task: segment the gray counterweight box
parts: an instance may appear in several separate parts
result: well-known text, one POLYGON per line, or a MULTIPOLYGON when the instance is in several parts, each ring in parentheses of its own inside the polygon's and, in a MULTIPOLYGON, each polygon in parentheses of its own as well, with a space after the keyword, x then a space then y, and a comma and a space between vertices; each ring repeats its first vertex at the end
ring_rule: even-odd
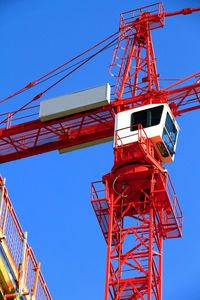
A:
POLYGON ((43 101, 40 104, 40 109, 39 116, 41 121, 47 121, 74 114, 101 107, 110 104, 110 84, 105 85, 101 86, 69 94, 43 101))

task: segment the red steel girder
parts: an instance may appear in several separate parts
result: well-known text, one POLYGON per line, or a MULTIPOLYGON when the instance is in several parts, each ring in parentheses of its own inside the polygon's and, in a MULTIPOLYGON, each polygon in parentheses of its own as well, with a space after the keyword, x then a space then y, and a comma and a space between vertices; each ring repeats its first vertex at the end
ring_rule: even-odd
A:
POLYGON ((13 126, 7 129, 1 129, 0 136, 0 163, 2 163, 51 151, 60 149, 73 147, 96 141, 108 138, 112 139, 113 135, 114 121, 110 106, 107 107, 89 111, 85 113, 82 113, 67 117, 45 122, 38 120, 28 122, 13 126))
POLYGON ((92 204, 107 244, 106 286, 105 287, 105 300, 118 300, 147 299, 162 300, 162 244, 164 238, 173 238, 181 236, 182 224, 182 212, 176 215, 178 207, 178 202, 173 190, 168 191, 169 181, 167 174, 163 174, 154 168, 140 165, 136 166, 127 166, 120 170, 120 174, 112 172, 103 177, 103 182, 97 182, 92 184, 91 197, 92 195, 92 204), (173 195, 173 201, 170 197, 173 195))
POLYGON ((133 143, 127 147, 123 144, 119 146, 114 145, 114 165, 110 173, 106 174, 103 178, 102 182, 97 182, 92 184, 91 192, 92 204, 107 245, 107 257, 106 272, 105 295, 104 300, 162 300, 162 260, 163 252, 162 247, 163 239, 181 237, 182 233, 182 224, 183 218, 176 194, 167 172, 157 160, 150 140, 142 134, 142 127, 138 136, 138 141, 133 143))
POLYGON ((159 75, 157 71, 156 61, 151 34, 151 30, 153 30, 164 26, 164 18, 181 14, 185 15, 200 11, 200 7, 194 8, 187 8, 171 13, 165 13, 162 2, 147 6, 126 12, 121 14, 120 19, 119 34, 118 43, 115 48, 112 61, 110 67, 111 74, 116 77, 116 84, 114 92, 115 97, 119 101, 126 97, 135 98, 141 95, 145 95, 156 91, 159 92, 161 91, 159 83, 159 75))
MULTIPOLYGON (((175 116, 179 116, 186 112, 199 109, 200 107, 200 83, 198 80, 197 82, 186 86, 182 86, 175 89, 168 89, 168 88, 158 91, 152 90, 151 92, 147 92, 146 94, 128 98, 121 100, 117 100, 112 103, 112 106, 116 107, 120 106, 123 111, 124 108, 128 109, 128 107, 137 107, 155 103, 168 103, 174 115, 175 116)), ((194 74, 189 77, 191 78, 196 74, 194 74)), ((180 84, 178 82, 176 85, 180 84)))
MULTIPOLYGON (((198 79, 195 83, 188 86, 182 86, 172 90, 168 88, 166 88, 163 92, 167 91, 166 92, 167 103, 170 105, 174 115, 177 116, 190 111, 195 110, 200 108, 200 83, 198 79)), ((194 76, 195 74, 191 76, 190 77, 190 78, 194 76)), ((175 84, 178 85, 178 84, 179 83, 175 84)), ((182 79, 181 82, 183 81, 182 79)))
POLYGON ((153 91, 144 95, 131 98, 127 98, 123 100, 114 100, 111 105, 71 116, 61 118, 50 121, 44 122, 37 120, 27 122, 16 125, 9 128, 2 128, 0 131, 0 163, 11 161, 47 152, 64 148, 70 148, 78 145, 80 146, 95 141, 99 141, 103 139, 113 139, 114 133, 114 115, 118 108, 123 109, 127 109, 132 106, 145 105, 151 103, 168 103, 170 106, 175 116, 181 115, 183 113, 200 108, 200 82, 194 84, 177 88, 173 90, 153 91))
POLYGON ((160 90, 156 65, 156 61, 153 46, 151 34, 151 29, 158 28, 164 26, 163 13, 163 5, 159 3, 154 5, 153 5, 121 14, 120 21, 120 28, 119 26, 120 33, 118 43, 116 46, 110 68, 111 73, 117 78, 116 86, 114 92, 116 98, 120 100, 126 95, 134 97, 138 95, 142 95, 153 90, 160 90), (156 11, 160 13, 155 18, 151 13, 156 11))
MULTIPOLYGON (((159 78, 156 67, 156 59, 154 53, 152 40, 150 31, 157 28, 164 26, 164 18, 179 14, 188 14, 200 10, 200 8, 189 8, 171 13, 164 12, 163 6, 160 2, 149 6, 123 13, 120 20, 120 30, 119 41, 114 53, 111 67, 120 69, 117 75, 117 82, 114 94, 115 98, 111 105, 95 110, 46 122, 42 122, 38 120, 31 121, 12 126, 11 121, 13 113, 10 113, 7 122, 8 128, 4 128, 0 129, 0 163, 6 162, 46 152, 65 148, 72 149, 77 146, 81 147, 85 144, 99 141, 113 138, 114 128, 114 113, 118 111, 153 103, 168 103, 176 117, 183 113, 200 108, 200 83, 198 79, 199 73, 194 74, 185 79, 181 80, 165 89, 161 90, 159 86, 159 78), (196 77, 196 83, 185 86, 182 84, 188 79, 194 79, 196 77), (120 57, 120 63, 116 62, 120 57)), ((24 111, 20 109, 17 114, 24 111)))

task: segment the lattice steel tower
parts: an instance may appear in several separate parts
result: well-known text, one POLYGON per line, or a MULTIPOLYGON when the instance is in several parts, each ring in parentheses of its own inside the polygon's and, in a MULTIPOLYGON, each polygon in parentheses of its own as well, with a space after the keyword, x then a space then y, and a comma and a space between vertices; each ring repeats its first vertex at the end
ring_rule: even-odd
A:
MULTIPOLYGON (((169 177, 167 170, 163 167, 163 163, 168 163, 173 161, 178 137, 179 127, 175 119, 178 106, 169 105, 169 96, 166 91, 160 89, 159 80, 151 35, 151 31, 164 26, 165 17, 181 14, 188 14, 195 10, 187 9, 173 13, 165 13, 162 4, 157 4, 122 13, 120 19, 118 44, 115 49, 112 62, 110 66, 110 71, 116 78, 116 84, 114 92, 116 106, 114 148, 114 165, 111 172, 103 177, 102 182, 92 183, 92 203, 107 244, 107 260, 106 273, 105 300, 162 299, 162 273, 163 239, 181 237, 183 216, 177 198, 175 191, 169 177), (126 98, 126 105, 123 104, 126 98)), ((174 93, 174 100, 178 99, 174 93)))

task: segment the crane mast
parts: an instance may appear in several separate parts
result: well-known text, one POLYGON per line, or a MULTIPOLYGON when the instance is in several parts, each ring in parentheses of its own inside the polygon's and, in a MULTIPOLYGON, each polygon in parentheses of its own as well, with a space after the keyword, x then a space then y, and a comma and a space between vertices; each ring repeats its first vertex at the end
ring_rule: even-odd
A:
POLYGON ((120 103, 116 110, 115 121, 114 154, 114 164, 111 172, 102 177, 102 181, 91 184, 92 204, 107 245, 106 281, 105 286, 105 300, 128 300, 135 299, 162 300, 162 292, 163 239, 182 237, 182 229, 183 215, 174 188, 167 171, 162 163, 173 161, 179 128, 172 111, 169 107, 165 92, 161 91, 159 85, 159 75, 157 71, 152 39, 151 30, 163 27, 165 17, 181 13, 192 13, 191 9, 182 10, 176 13, 165 13, 162 3, 123 13, 120 18, 119 35, 119 40, 114 52, 113 59, 109 71, 118 70, 116 74, 112 73, 116 78, 116 84, 114 92, 116 103, 120 103), (167 108, 166 119, 162 126, 161 133, 162 138, 158 140, 157 125, 162 122, 159 110, 163 112, 167 108), (123 99, 128 97, 131 102, 124 108, 123 99), (170 155, 171 159, 167 160, 170 155))

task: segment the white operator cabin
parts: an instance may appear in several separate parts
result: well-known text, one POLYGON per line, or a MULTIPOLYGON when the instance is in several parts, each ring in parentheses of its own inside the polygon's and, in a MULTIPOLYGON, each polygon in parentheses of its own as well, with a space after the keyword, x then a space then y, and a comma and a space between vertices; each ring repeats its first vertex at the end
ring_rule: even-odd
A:
POLYGON ((115 139, 114 143, 115 147, 130 144, 138 141, 138 124, 141 124, 145 132, 147 137, 151 140, 155 147, 155 149, 163 163, 173 162, 177 143, 178 134, 180 129, 168 105, 169 104, 151 104, 136 108, 121 112, 116 115, 115 126, 115 139))

